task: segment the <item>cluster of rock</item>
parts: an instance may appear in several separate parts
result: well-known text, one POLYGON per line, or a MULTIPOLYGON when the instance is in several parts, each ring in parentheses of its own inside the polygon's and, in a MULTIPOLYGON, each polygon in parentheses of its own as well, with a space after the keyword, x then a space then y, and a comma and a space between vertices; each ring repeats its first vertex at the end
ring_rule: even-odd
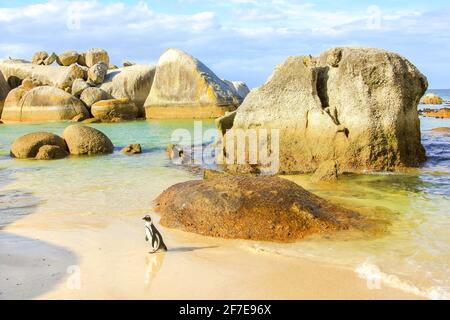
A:
POLYGON ((95 118, 101 121, 110 122, 134 119, 145 116, 149 118, 214 118, 222 115, 227 111, 236 109, 250 90, 243 82, 233 82, 220 79, 202 63, 193 57, 179 50, 170 49, 163 53, 157 65, 140 65, 124 60, 124 67, 120 68, 110 64, 109 54, 104 49, 92 49, 84 53, 69 51, 58 55, 54 53, 38 52, 33 55, 31 63, 23 60, 11 59, 0 62, 0 115, 4 121, 40 121, 69 120, 82 121, 89 118, 95 118))
POLYGON ((255 177, 243 176, 219 175, 208 180, 190 181, 174 185, 162 193, 155 201, 155 208, 161 215, 161 224, 168 227, 214 237, 275 241, 292 241, 304 238, 309 235, 353 228, 363 228, 365 223, 358 213, 333 204, 305 190, 293 182, 278 177, 262 176, 255 177))
POLYGON ((428 104, 439 105, 444 103, 443 99, 439 96, 435 94, 431 93, 429 93, 422 97, 422 98, 420 101, 421 104, 428 104))
POLYGON ((70 154, 75 155, 86 155, 107 154, 112 153, 114 147, 110 139, 100 131, 94 128, 78 124, 69 126, 65 129, 61 137, 52 133, 42 132, 38 132, 27 134, 16 139, 12 144, 10 152, 11 156, 20 159, 28 159, 47 160, 60 159, 65 157, 70 154))
MULTIPOLYGON (((426 77, 406 59, 399 55, 379 49, 357 48, 335 48, 322 53, 319 57, 303 56, 290 57, 283 63, 275 68, 274 72, 264 85, 251 91, 237 111, 218 120, 217 125, 222 135, 230 129, 232 135, 238 128, 246 134, 251 130, 279 130, 279 173, 309 173, 321 170, 320 175, 331 177, 337 172, 363 172, 369 170, 379 171, 418 166, 425 160, 425 151, 421 143, 421 135, 417 107, 421 98, 427 89, 428 83, 426 77)), ((256 171, 264 170, 264 163, 250 163, 226 165, 226 169, 232 172, 244 172, 249 170, 249 166, 256 171)), ((227 139, 223 137, 224 151, 227 144, 227 139)), ((219 156, 226 156, 225 152, 219 156)))

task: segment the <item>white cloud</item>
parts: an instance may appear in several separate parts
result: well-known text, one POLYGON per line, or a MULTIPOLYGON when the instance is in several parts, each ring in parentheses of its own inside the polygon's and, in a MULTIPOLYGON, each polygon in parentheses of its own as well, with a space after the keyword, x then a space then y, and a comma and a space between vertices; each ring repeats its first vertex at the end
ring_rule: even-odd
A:
MULTIPOLYGON (((413 10, 390 10, 380 7, 379 27, 369 28, 367 22, 371 13, 366 8, 335 11, 302 1, 272 0, 261 1, 251 0, 210 1, 179 0, 179 8, 176 13, 158 11, 143 1, 132 5, 119 2, 105 3, 94 1, 61 1, 51 0, 44 3, 13 8, 0 8, 0 58, 10 56, 30 59, 34 51, 41 50, 60 52, 70 49, 85 50, 91 47, 103 47, 109 51, 114 63, 119 64, 125 58, 141 62, 156 61, 162 51, 169 47, 178 47, 200 58, 222 77, 248 81, 252 87, 263 83, 274 67, 289 55, 316 54, 330 46, 352 44, 381 47, 401 53, 409 58, 427 73, 442 82, 449 70, 440 70, 434 66, 438 60, 444 63, 450 49, 448 10, 430 13, 413 10), (189 14, 183 12, 182 8, 189 8, 189 14), (195 11, 192 7, 202 7, 195 11)), ((443 82, 435 85, 444 87, 443 82)))

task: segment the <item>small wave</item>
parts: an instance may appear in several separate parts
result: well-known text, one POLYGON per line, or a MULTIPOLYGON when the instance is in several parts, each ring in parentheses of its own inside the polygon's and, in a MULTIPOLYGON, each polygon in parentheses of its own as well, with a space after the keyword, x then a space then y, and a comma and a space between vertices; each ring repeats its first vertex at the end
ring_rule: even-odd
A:
POLYGON ((422 289, 408 282, 402 280, 394 275, 382 272, 378 266, 368 261, 364 262, 356 267, 355 272, 359 277, 366 280, 367 284, 370 289, 381 289, 381 285, 383 284, 389 287, 399 289, 405 292, 429 299, 436 300, 450 300, 450 293, 440 287, 434 287, 427 289, 422 289))

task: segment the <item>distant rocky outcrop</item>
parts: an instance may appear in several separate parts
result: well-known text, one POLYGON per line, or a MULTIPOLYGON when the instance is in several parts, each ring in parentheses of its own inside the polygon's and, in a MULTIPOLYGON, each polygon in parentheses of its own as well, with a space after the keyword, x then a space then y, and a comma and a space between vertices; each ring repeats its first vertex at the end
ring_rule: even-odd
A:
POLYGON ((169 49, 163 53, 158 62, 154 81, 148 97, 144 105, 147 118, 215 118, 222 115, 227 111, 233 111, 242 102, 242 98, 236 95, 230 87, 216 76, 215 74, 200 61, 180 50, 174 49, 169 49))
POLYGON ((64 131, 62 137, 66 141, 70 154, 77 155, 86 155, 105 154, 112 153, 114 147, 110 139, 103 133, 97 129, 79 124, 75 124, 67 127, 64 131))
MULTIPOLYGON (((45 132, 36 132, 34 133, 27 134, 16 139, 11 146, 11 156, 16 158, 23 159, 27 159, 34 158, 40 153, 39 158, 44 158, 44 153, 54 153, 53 159, 63 154, 67 147, 65 141, 60 137, 54 134, 45 132), (43 146, 53 146, 57 147, 62 151, 56 151, 54 148, 52 152, 48 147, 41 150, 43 146)), ((47 155, 50 157, 52 155, 47 155)))
POLYGON ((93 104, 91 108, 91 112, 94 117, 103 121, 111 121, 132 120, 136 119, 138 115, 138 109, 134 103, 125 98, 126 99, 118 99, 102 100, 97 102, 93 104))
POLYGON ((427 109, 423 110, 423 115, 427 117, 442 118, 450 118, 450 108, 443 108, 439 109, 427 109))
MULTIPOLYGON (((336 162, 340 172, 359 172, 369 170, 393 170, 403 167, 412 167, 420 165, 425 159, 425 151, 421 143, 421 137, 417 106, 428 85, 426 77, 413 65, 400 55, 379 49, 357 48, 335 48, 322 53, 320 57, 302 56, 291 57, 275 68, 274 72, 264 85, 251 91, 237 111, 233 125, 233 132, 240 128, 246 134, 250 130, 279 129, 279 156, 280 164, 279 173, 314 172, 326 161, 332 160, 336 162)), ((228 165, 226 169, 235 172, 247 169, 246 165, 228 165)), ((251 164, 259 169, 264 168, 262 163, 251 164)))
POLYGON ((437 127, 439 128, 434 128, 430 131, 438 133, 450 134, 450 127, 437 127))
POLYGON ((443 104, 443 99, 437 95, 432 93, 428 93, 430 94, 426 94, 420 101, 421 104, 429 104, 436 105, 443 104))
POLYGON ((144 116, 144 104, 151 90, 155 74, 156 66, 152 65, 132 65, 127 67, 108 71, 103 84, 99 87, 108 93, 113 97, 117 99, 127 98, 137 106, 139 110, 139 117, 144 116))
POLYGON ((70 94, 60 89, 49 86, 44 86, 31 88, 26 88, 22 85, 9 93, 6 99, 2 115, 2 119, 8 121, 51 121, 72 120, 76 115, 82 114, 89 118, 89 113, 82 102, 78 99, 70 94))
POLYGON ((156 210, 161 214, 161 224, 166 227, 175 228, 208 236, 269 241, 294 241, 313 234, 362 227, 364 223, 358 213, 333 204, 305 190, 293 182, 276 177, 239 177, 223 175, 211 179, 200 181, 190 181, 174 185, 162 193, 155 201, 156 210))
POLYGON ((250 90, 246 84, 245 82, 239 81, 233 81, 223 80, 232 90, 234 93, 242 98, 242 101, 247 96, 250 91, 250 90))

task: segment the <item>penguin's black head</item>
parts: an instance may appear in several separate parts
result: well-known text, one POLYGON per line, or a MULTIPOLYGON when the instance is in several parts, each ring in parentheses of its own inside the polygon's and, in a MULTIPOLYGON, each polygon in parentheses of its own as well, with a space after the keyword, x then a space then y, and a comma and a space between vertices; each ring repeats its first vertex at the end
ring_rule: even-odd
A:
POLYGON ((151 216, 150 215, 147 215, 142 219, 147 222, 152 222, 151 216))

